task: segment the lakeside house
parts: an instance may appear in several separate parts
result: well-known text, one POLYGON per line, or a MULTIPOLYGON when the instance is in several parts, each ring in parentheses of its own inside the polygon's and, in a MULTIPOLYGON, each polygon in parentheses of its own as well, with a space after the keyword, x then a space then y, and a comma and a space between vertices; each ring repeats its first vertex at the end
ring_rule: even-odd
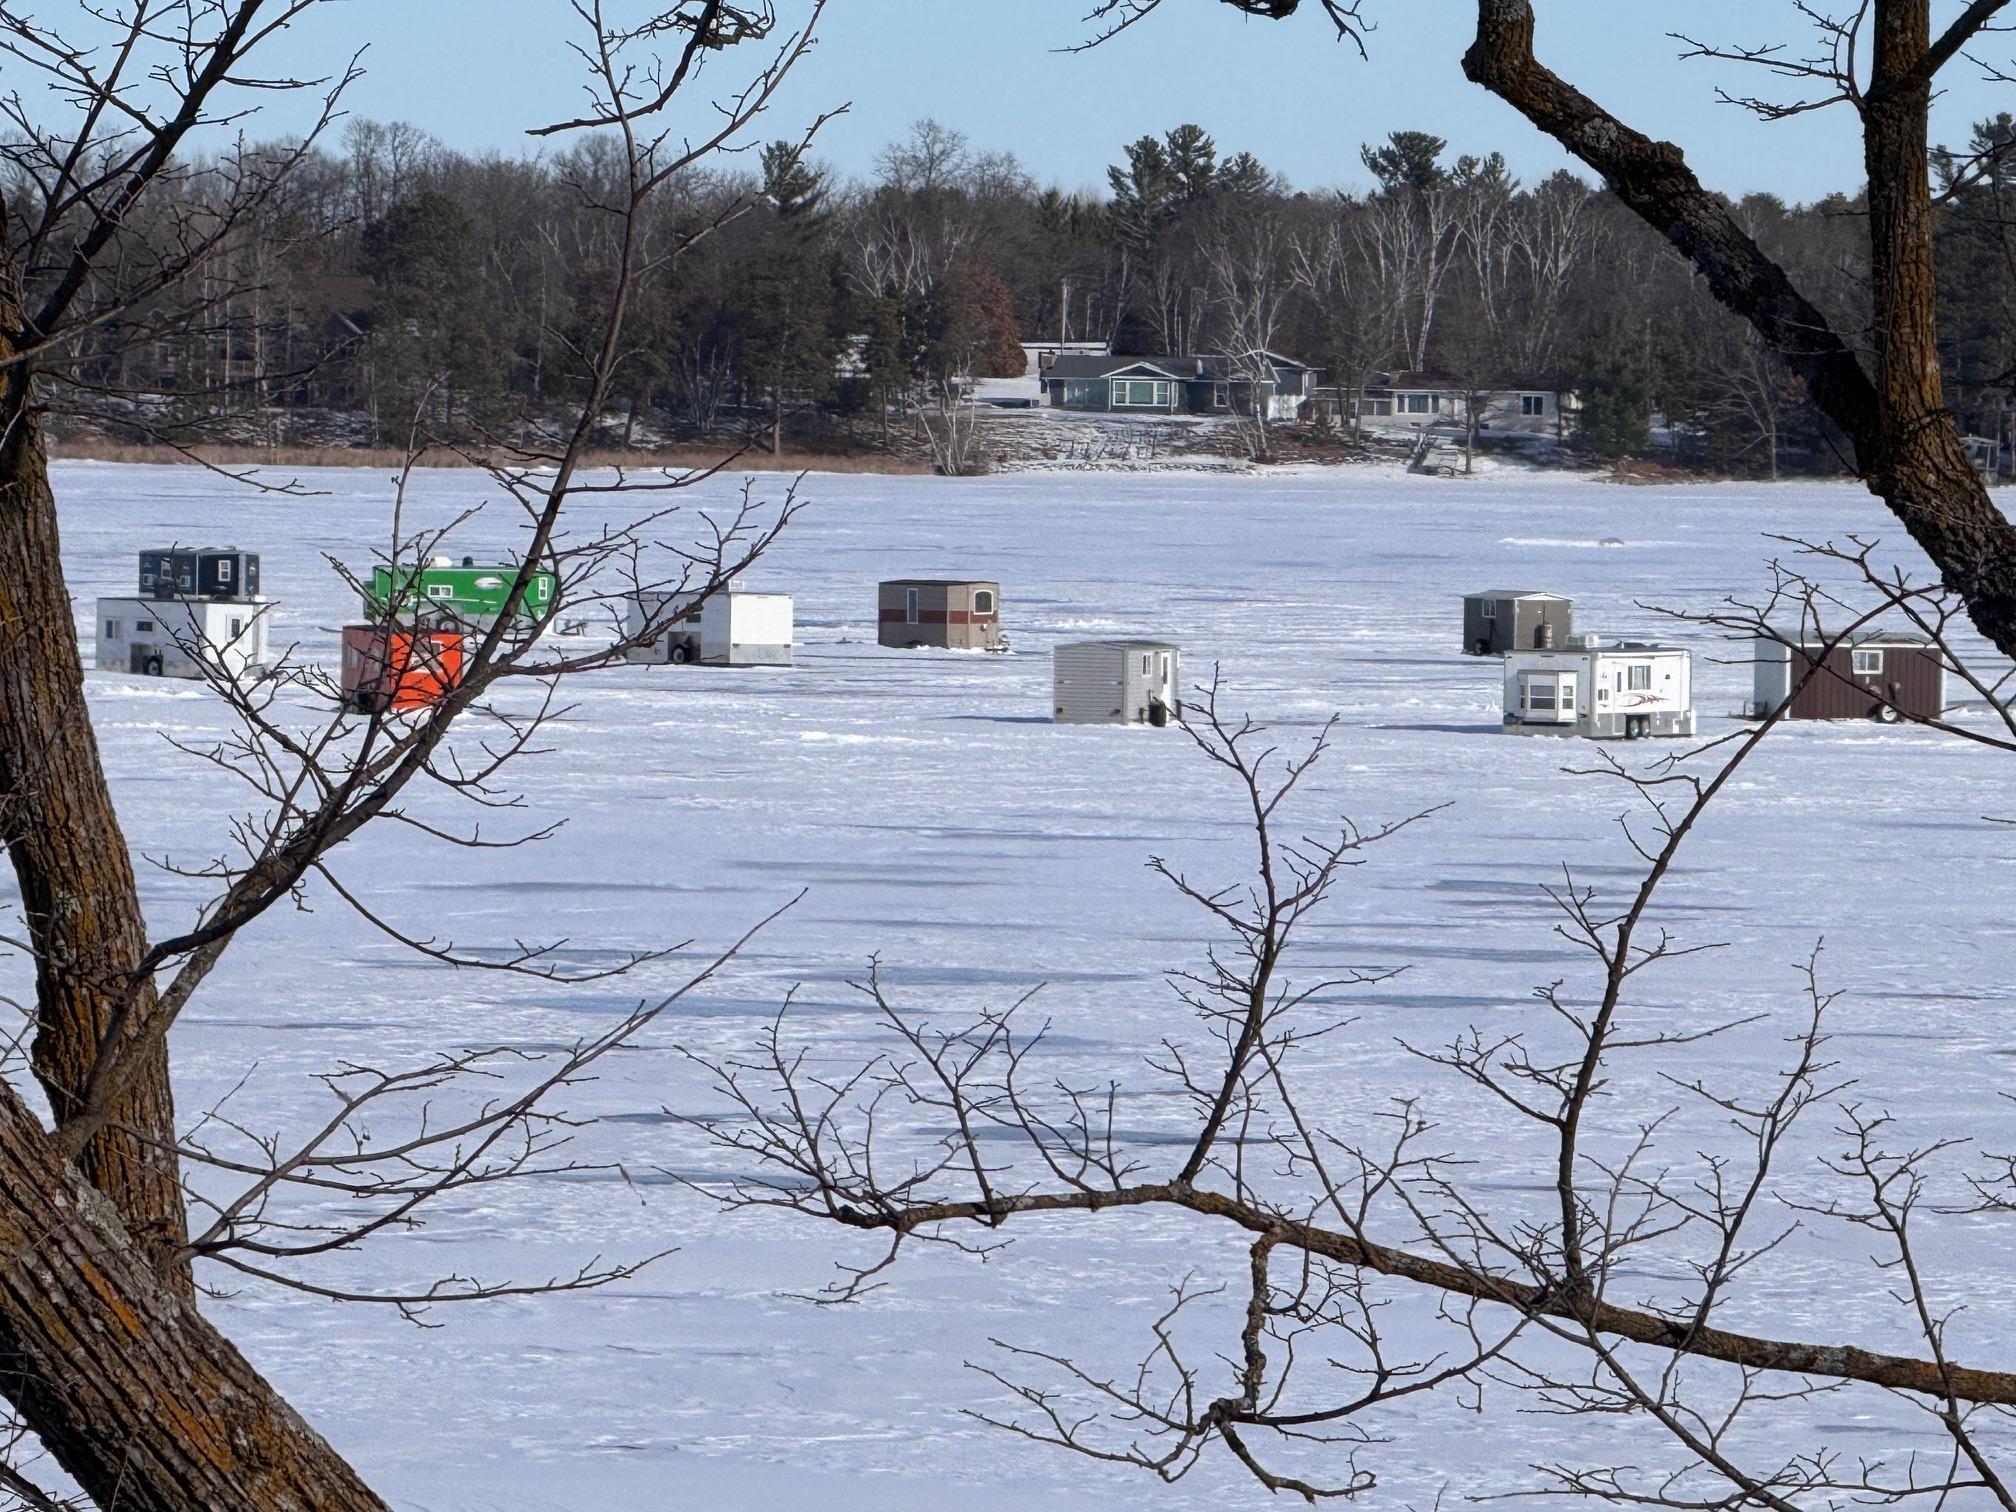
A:
POLYGON ((1041 379, 1047 408, 1117 414, 1219 416, 1257 413, 1275 420, 1295 420, 1315 392, 1319 370, 1278 353, 1262 352, 1242 360, 1223 355, 1119 355, 1061 352, 1042 364, 1041 379))
POLYGON ((1410 436, 1428 429, 1468 431, 1473 404, 1480 433, 1542 435, 1562 438, 1576 430, 1580 407, 1576 393, 1541 383, 1474 386, 1449 375, 1424 372, 1379 372, 1356 391, 1335 384, 1319 390, 1315 401, 1337 424, 1349 426, 1355 418, 1361 430, 1377 435, 1410 436))

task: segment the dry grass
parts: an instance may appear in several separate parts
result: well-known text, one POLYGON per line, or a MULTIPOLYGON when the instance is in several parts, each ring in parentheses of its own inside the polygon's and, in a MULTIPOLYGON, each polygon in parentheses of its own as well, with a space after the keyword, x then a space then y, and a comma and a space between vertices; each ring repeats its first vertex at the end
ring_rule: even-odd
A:
MULTIPOLYGON (((403 454, 393 449, 356 447, 244 446, 205 445, 190 448, 190 456, 169 447, 141 445, 83 437, 50 442, 50 454, 58 459, 137 463, 178 463, 224 467, 363 467, 396 470, 404 463, 403 454)), ((922 474, 931 471, 927 463, 876 454, 771 453, 752 448, 729 461, 724 470, 732 472, 821 472, 859 474, 922 474)), ((638 450, 591 452, 587 462, 594 467, 701 469, 721 465, 731 454, 726 449, 691 446, 647 452, 638 450)), ((418 464, 427 467, 458 467, 471 465, 466 455, 438 448, 423 454, 418 464)))

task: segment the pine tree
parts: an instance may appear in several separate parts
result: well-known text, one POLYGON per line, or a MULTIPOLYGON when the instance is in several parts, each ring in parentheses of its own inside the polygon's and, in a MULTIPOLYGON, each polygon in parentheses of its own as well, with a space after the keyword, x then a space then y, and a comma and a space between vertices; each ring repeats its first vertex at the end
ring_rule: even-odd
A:
POLYGON ((1650 421, 1655 387, 1646 334, 1620 309, 1612 308, 1597 335, 1585 346, 1580 364, 1580 438, 1583 445, 1600 457, 1619 458, 1648 449, 1650 442, 1650 421))

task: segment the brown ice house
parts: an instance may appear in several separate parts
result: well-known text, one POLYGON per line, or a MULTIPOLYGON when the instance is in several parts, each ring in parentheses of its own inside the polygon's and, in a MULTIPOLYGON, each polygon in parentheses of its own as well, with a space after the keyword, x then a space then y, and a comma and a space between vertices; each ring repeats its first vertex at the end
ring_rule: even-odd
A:
POLYGON ((998 582, 981 580, 899 579, 880 582, 878 594, 878 640, 881 645, 904 648, 931 647, 955 649, 1005 650, 1007 643, 1000 626, 1000 591, 998 582))
POLYGON ((1941 717, 1945 707, 1945 666, 1937 647, 1921 636, 1874 631, 1840 642, 1822 654, 1828 638, 1791 632, 1755 638, 1752 717, 1767 717, 1790 697, 1784 718, 1799 720, 1872 719, 1885 723, 1941 717))

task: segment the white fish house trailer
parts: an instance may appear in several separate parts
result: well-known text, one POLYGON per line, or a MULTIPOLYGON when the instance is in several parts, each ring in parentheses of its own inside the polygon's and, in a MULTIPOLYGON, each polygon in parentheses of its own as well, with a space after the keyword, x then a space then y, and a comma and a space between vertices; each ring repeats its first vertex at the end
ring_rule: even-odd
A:
POLYGON ((1166 725, 1180 714, 1180 654, 1178 646, 1155 640, 1127 639, 1071 643, 1057 646, 1053 654, 1054 688, 1053 710, 1055 722, 1166 725))
POLYGON ((1573 601, 1553 594, 1528 590, 1493 589, 1464 595, 1463 653, 1485 657, 1520 649, 1545 649, 1568 644, 1573 628, 1573 601))
POLYGON ((101 670, 189 679, 224 676, 239 682, 254 678, 272 663, 268 645, 268 618, 273 605, 269 601, 176 597, 99 598, 96 608, 96 667, 101 670))
POLYGON ((794 628, 793 600, 787 595, 744 592, 736 580, 703 599, 701 591, 673 592, 645 591, 632 596, 627 611, 626 636, 640 642, 624 653, 630 662, 653 664, 698 662, 713 665, 791 665, 794 628))
POLYGON ((1646 642, 1598 643, 1595 637, 1578 637, 1563 649, 1512 651, 1505 654, 1503 729, 1506 733, 1576 735, 1594 738, 1688 737, 1696 732, 1691 693, 1691 653, 1685 649, 1646 642))

